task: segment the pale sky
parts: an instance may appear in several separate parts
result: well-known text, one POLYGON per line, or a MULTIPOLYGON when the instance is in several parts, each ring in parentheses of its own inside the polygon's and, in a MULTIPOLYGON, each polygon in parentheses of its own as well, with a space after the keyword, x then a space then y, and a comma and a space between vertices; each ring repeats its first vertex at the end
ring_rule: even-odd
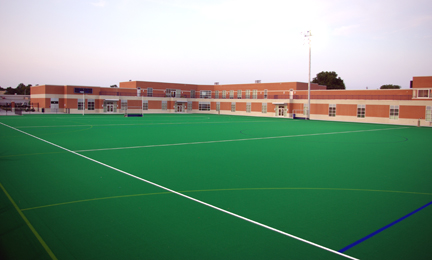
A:
POLYGON ((229 84, 261 82, 308 82, 308 52, 302 32, 312 30, 312 67, 311 78, 321 71, 335 71, 344 81, 347 89, 376 89, 385 84, 396 84, 408 89, 413 76, 432 76, 432 0, 304 0, 300 1, 274 0, 206 0, 202 1, 194 0, 0 0, 0 87, 15 87, 20 83, 36 85, 49 84, 97 86, 107 87, 123 81, 134 80, 198 84, 229 84))

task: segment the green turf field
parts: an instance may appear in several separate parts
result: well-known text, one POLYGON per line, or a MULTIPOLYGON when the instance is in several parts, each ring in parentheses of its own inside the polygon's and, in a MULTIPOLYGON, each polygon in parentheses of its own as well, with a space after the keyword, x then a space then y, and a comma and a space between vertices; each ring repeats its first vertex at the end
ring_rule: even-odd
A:
POLYGON ((432 175, 431 166, 432 128, 403 126, 197 114, 153 114, 138 118, 126 118, 121 115, 36 115, 0 117, 1 140, 0 205, 0 259, 432 259, 432 175))

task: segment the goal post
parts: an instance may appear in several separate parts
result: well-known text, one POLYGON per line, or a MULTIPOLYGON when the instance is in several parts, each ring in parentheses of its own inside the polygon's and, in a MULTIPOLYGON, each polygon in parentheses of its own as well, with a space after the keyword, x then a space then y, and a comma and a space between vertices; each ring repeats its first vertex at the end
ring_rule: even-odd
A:
POLYGON ((124 108, 124 116, 127 117, 142 117, 143 115, 143 107, 141 106, 126 106, 128 107, 124 108))

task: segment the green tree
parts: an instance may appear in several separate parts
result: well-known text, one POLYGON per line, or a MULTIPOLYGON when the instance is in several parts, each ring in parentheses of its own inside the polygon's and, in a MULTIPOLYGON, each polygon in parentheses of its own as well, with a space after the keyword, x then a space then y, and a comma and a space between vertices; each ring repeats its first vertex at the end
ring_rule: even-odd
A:
POLYGON ((401 89, 401 86, 397 85, 389 84, 385 84, 387 85, 383 85, 379 88, 382 89, 401 89))
POLYGON ((6 90, 5 94, 13 95, 17 94, 18 95, 30 95, 30 88, 32 85, 30 84, 26 86, 25 84, 21 83, 17 86, 17 88, 8 87, 6 90))
POLYGON ((333 71, 323 71, 319 73, 318 73, 316 77, 312 79, 312 83, 316 83, 320 85, 324 85, 327 86, 327 89, 345 89, 345 85, 343 80, 339 77, 337 73, 333 71))

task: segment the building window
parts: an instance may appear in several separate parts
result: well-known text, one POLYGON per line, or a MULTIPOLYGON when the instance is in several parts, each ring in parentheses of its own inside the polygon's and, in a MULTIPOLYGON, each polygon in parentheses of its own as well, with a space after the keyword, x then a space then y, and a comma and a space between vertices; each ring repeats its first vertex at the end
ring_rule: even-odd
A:
POLYGON ((87 104, 88 111, 89 110, 95 110, 95 100, 93 99, 88 99, 87 104))
POLYGON ((191 98, 195 98, 195 90, 191 90, 191 98))
POLYGON ((329 117, 335 117, 336 115, 336 104, 329 104, 329 117))
POLYGON ((253 97, 251 98, 256 99, 257 99, 257 90, 253 90, 253 97))
POLYGON ((390 108, 390 119, 398 119, 399 117, 399 106, 397 105, 391 105, 390 108))
POLYGON ((236 104, 237 103, 233 102, 231 104, 231 112, 235 112, 236 110, 236 104))
POLYGON ((250 99, 250 90, 246 90, 245 98, 248 99, 250 99))
POLYGON ((357 108, 357 117, 360 118, 365 118, 365 105, 358 105, 357 108))
POLYGON ((428 98, 429 96, 429 92, 431 91, 427 90, 418 90, 418 97, 428 98))
POLYGON ((153 95, 153 89, 151 88, 147 88, 147 97, 152 97, 153 95))
POLYGON ((126 100, 121 100, 121 110, 127 110, 128 105, 128 101, 126 100))
POLYGON ((93 89, 89 88, 74 88, 74 93, 75 93, 79 94, 77 93, 84 94, 82 93, 87 94, 91 94, 93 93, 93 89))
POLYGON ((230 90, 229 97, 231 99, 235 98, 234 97, 234 90, 230 90))
POLYGON ((211 98, 211 92, 213 91, 209 90, 201 90, 200 93, 200 98, 211 98))
POLYGON ((310 116, 309 113, 308 105, 306 102, 303 106, 303 111, 304 115, 310 116))
POLYGON ((78 110, 83 110, 83 106, 84 104, 83 99, 78 99, 78 110))
POLYGON ((215 98, 218 99, 219 97, 219 90, 215 90, 215 98))
POLYGON ((222 93, 222 99, 226 99, 226 90, 223 90, 222 93))
POLYGON ((237 98, 240 99, 242 98, 242 90, 237 90, 237 98))
POLYGON ((251 112, 251 103, 249 102, 247 103, 246 104, 246 112, 249 113, 251 112))
POLYGON ((432 106, 427 106, 426 109, 426 113, 425 120, 429 122, 432 122, 432 106))
POLYGON ((268 91, 266 88, 264 91, 264 99, 267 99, 268 95, 268 91))
POLYGON ((267 113, 267 103, 262 103, 262 113, 267 113))
POLYGON ((176 90, 174 89, 166 89, 166 97, 176 97, 176 90))
POLYGON ((188 112, 192 111, 192 101, 188 101, 187 106, 187 111, 190 111, 188 112))
POLYGON ((162 101, 162 107, 161 105, 162 110, 167 110, 167 101, 162 101))
POLYGON ((148 101, 144 101, 143 104, 143 110, 148 110, 148 101))
POLYGON ((210 111, 210 103, 205 102, 204 104, 204 102, 200 102, 199 105, 199 110, 202 111, 210 111))
POLYGON ((216 111, 218 111, 219 113, 220 109, 220 102, 216 102, 216 111))

